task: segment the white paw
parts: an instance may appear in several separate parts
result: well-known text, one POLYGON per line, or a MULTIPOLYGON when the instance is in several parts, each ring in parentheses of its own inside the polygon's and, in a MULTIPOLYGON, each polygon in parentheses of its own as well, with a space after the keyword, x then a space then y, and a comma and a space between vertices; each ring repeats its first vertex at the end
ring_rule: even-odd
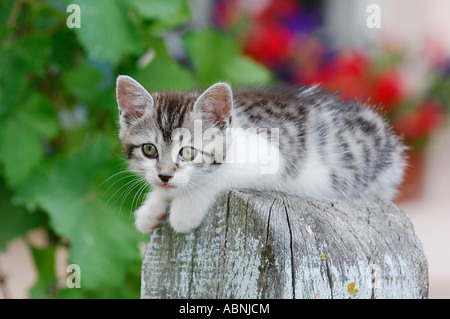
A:
POLYGON ((155 229, 159 226, 160 221, 164 218, 164 214, 161 214, 153 218, 149 216, 140 216, 136 217, 135 223, 135 227, 141 232, 144 233, 148 233, 155 229))
POLYGON ((201 220, 200 223, 193 224, 186 221, 183 221, 179 219, 170 219, 170 223, 175 232, 180 233, 188 233, 195 229, 196 228, 201 224, 201 220))
POLYGON ((151 203, 145 204, 138 209, 135 213, 135 226, 140 232, 144 233, 148 233, 157 228, 159 224, 164 217, 166 211, 167 205, 165 202, 155 203, 151 203))
POLYGON ((169 220, 170 224, 175 232, 182 233, 186 233, 190 232, 196 228, 200 226, 204 217, 208 211, 207 207, 202 210, 199 209, 199 207, 193 207, 189 205, 185 205, 180 201, 173 201, 170 209, 169 220))

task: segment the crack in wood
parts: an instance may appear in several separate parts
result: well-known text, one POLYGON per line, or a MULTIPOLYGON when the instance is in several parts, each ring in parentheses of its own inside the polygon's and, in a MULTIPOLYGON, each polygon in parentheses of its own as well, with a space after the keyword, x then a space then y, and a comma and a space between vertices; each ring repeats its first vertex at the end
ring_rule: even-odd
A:
POLYGON ((289 215, 284 197, 282 195, 281 197, 285 211, 286 219, 289 232, 290 249, 291 267, 291 275, 292 293, 293 299, 296 299, 295 294, 296 294, 295 289, 296 278, 295 271, 294 247, 293 235, 290 223, 289 215))

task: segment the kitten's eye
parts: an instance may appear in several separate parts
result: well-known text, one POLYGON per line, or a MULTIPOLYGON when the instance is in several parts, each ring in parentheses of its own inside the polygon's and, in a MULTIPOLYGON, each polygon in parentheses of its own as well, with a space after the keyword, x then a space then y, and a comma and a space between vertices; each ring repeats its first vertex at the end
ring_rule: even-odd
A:
POLYGON ((148 158, 155 158, 159 155, 158 154, 156 147, 152 144, 148 143, 149 144, 143 144, 142 147, 142 151, 145 157, 146 156, 148 158))
POLYGON ((187 161, 192 161, 195 157, 196 153, 196 149, 192 147, 183 147, 180 151, 179 155, 182 160, 187 161))

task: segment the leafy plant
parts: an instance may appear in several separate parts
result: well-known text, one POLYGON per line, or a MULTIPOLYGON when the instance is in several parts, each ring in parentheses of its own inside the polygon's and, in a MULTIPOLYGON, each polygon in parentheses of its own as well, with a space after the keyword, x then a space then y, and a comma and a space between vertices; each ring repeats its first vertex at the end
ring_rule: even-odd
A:
POLYGON ((0 4, 0 203, 0 253, 12 238, 23 237, 30 246, 39 276, 30 293, 30 297, 89 298, 139 298, 141 255, 138 247, 147 239, 135 231, 131 213, 140 204, 147 186, 126 170, 126 164, 117 137, 117 106, 115 100, 115 79, 120 73, 133 76, 151 91, 165 89, 186 89, 205 86, 222 79, 236 85, 271 81, 271 75, 266 69, 242 54, 237 43, 211 29, 191 31, 181 39, 188 56, 188 65, 176 61, 167 49, 162 34, 187 23, 190 17, 190 9, 186 0, 155 0, 149 1, 127 0, 70 1, 66 0, 38 1, 25 0, 11 1, 2 0, 0 4), (68 263, 79 264, 81 272, 81 289, 66 288, 64 278, 58 278, 55 271, 56 255, 61 248, 68 250, 68 263), (44 229, 50 237, 47 247, 35 247, 26 238, 27 231, 36 228, 44 229), (70 14, 66 9, 72 2, 80 6, 81 28, 70 29, 66 22, 70 14))

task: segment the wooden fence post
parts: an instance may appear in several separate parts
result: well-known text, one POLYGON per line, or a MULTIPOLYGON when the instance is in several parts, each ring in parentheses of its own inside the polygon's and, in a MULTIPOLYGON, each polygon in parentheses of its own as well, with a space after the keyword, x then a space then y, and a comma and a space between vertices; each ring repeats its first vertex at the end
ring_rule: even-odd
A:
POLYGON ((428 298, 428 265, 421 242, 415 234, 411 223, 407 216, 392 203, 383 201, 350 203, 319 201, 272 192, 254 192, 228 191, 223 193, 198 229, 188 234, 176 234, 164 220, 158 229, 151 234, 143 259, 142 272, 141 298, 428 298))

